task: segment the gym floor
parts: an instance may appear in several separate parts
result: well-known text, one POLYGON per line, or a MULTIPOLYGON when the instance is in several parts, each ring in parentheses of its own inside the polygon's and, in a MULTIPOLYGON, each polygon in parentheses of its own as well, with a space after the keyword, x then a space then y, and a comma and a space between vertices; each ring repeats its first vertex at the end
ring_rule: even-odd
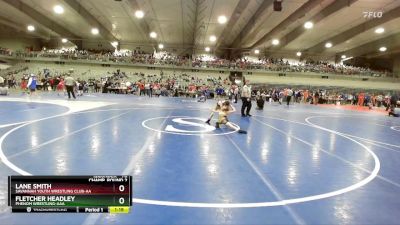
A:
MULTIPOLYGON (((380 113, 353 111, 339 108, 297 104, 288 106, 267 102, 263 110, 257 110, 253 101, 252 117, 240 118, 240 103, 234 105, 238 111, 230 116, 230 120, 249 133, 240 134, 225 127, 217 129, 205 125, 205 121, 215 103, 214 99, 202 104, 187 98, 152 98, 123 95, 89 94, 71 101, 51 93, 31 97, 14 95, 0 98, 0 224, 265 224, 399 224, 400 202, 400 120, 380 113), (7 202, 7 175, 133 175, 133 205, 129 214, 11 214, 7 202)), ((216 115, 211 125, 215 124, 216 115)))

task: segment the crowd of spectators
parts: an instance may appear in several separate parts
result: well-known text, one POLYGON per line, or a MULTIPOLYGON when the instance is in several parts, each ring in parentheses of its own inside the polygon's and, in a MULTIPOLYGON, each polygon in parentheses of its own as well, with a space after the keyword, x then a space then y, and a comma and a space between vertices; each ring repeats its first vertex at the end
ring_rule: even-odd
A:
POLYGON ((6 48, 0 47, 0 55, 12 56, 13 53, 10 49, 6 48))
MULTIPOLYGON (((99 78, 82 79, 77 75, 73 75, 77 82, 77 90, 81 90, 83 94, 84 92, 120 93, 131 93, 141 95, 147 94, 151 95, 176 96, 189 95, 194 96, 202 88, 207 90, 212 87, 228 83, 227 79, 223 80, 210 77, 206 79, 191 77, 187 74, 171 75, 165 75, 161 70, 161 74, 146 75, 142 73, 135 73, 128 77, 126 73, 119 70, 112 72, 108 72, 99 78)), ((72 72, 54 73, 46 69, 46 70, 32 74, 25 72, 22 75, 20 80, 17 80, 15 74, 11 73, 4 76, 9 88, 16 88, 19 86, 23 91, 27 90, 27 84, 30 77, 35 75, 37 89, 44 91, 55 91, 62 92, 65 88, 64 79, 72 72)))
POLYGON ((188 56, 177 56, 171 53, 163 52, 149 54, 142 51, 126 51, 114 52, 110 51, 88 50, 62 49, 47 49, 42 51, 20 52, 10 53, 18 57, 39 57, 54 58, 76 60, 92 60, 104 62, 111 62, 137 64, 156 65, 165 65, 177 67, 210 68, 238 70, 258 70, 284 72, 297 72, 327 74, 353 75, 384 77, 390 74, 386 71, 374 71, 368 68, 351 66, 347 65, 330 63, 326 61, 315 61, 311 60, 299 61, 290 61, 283 59, 268 58, 264 57, 254 60, 250 60, 246 57, 238 59, 231 60, 201 55, 192 58, 188 56))
POLYGON ((28 67, 26 66, 21 66, 19 67, 13 68, 9 68, 5 70, 0 73, 0 77, 1 75, 5 81, 5 83, 8 87, 12 88, 16 88, 18 84, 17 82, 16 75, 17 74, 28 70, 28 67))
MULTIPOLYGON (((350 90, 343 90, 339 91, 332 89, 333 90, 319 89, 318 88, 312 89, 307 89, 298 89, 292 90, 293 96, 293 102, 299 103, 318 104, 352 105, 361 106, 366 106, 370 108, 375 107, 386 107, 390 104, 390 100, 392 96, 397 94, 391 93, 377 92, 370 92, 350 90)), ((281 103, 285 100, 288 93, 289 88, 273 88, 269 89, 259 89, 253 90, 253 95, 257 98, 262 98, 266 101, 278 102, 281 103)))
MULTIPOLYGON (((98 79, 92 78, 85 80, 75 76, 76 84, 76 89, 78 96, 84 93, 99 93, 132 94, 151 97, 155 96, 182 97, 187 97, 198 98, 201 96, 207 99, 210 98, 228 98, 235 102, 240 98, 241 86, 228 78, 207 76, 203 78, 184 74, 166 74, 162 71, 158 74, 150 74, 136 73, 129 76, 124 72, 118 70, 113 72, 108 72, 98 79)), ((381 91, 358 91, 354 90, 332 89, 312 88, 300 87, 291 91, 293 102, 311 104, 347 104, 372 107, 387 107, 392 94, 381 91)), ((54 91, 65 94, 65 89, 64 78, 70 74, 70 72, 66 72, 62 74, 54 73, 48 70, 34 74, 37 81, 37 88, 45 92, 54 91)), ((288 88, 278 87, 273 87, 267 88, 261 84, 254 84, 252 95, 255 100, 261 99, 268 102, 277 102, 281 104, 286 98, 288 92, 288 88)), ((5 75, 5 83, 11 88, 17 88, 18 85, 24 91, 28 89, 27 85, 29 78, 32 74, 24 73, 19 82, 13 73, 5 75)))

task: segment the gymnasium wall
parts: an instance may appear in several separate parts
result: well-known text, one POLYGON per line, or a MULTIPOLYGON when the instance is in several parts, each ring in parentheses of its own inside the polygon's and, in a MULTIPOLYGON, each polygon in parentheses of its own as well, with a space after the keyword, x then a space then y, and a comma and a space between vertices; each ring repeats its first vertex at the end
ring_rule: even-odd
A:
POLYGON ((400 74, 400 54, 399 54, 393 58, 393 72, 396 74, 400 74))
POLYGON ((18 37, 20 38, 0 38, 0 45, 1 47, 10 49, 14 51, 25 51, 26 48, 28 48, 36 50, 40 50, 41 48, 41 42, 39 39, 29 38, 22 38, 18 37))
POLYGON ((105 50, 114 50, 114 48, 111 44, 110 42, 104 41, 96 41, 84 40, 82 43, 82 48, 84 49, 88 49, 105 50))
POLYGON ((366 67, 370 68, 374 70, 383 71, 388 71, 393 72, 393 66, 394 60, 391 58, 370 58, 360 57, 356 57, 345 61, 344 65, 350 65, 360 67, 366 67))

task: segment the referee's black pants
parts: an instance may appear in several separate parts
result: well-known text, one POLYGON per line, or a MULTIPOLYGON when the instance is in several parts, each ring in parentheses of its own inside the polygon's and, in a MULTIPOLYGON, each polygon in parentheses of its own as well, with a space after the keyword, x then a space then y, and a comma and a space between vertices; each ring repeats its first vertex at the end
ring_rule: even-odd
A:
POLYGON ((291 96, 286 96, 286 100, 288 107, 289 105, 291 100, 291 96))
POLYGON ((241 98, 242 100, 241 115, 244 116, 249 115, 251 108, 252 107, 251 100, 250 98, 243 97, 241 98), (245 111, 246 109, 246 113, 245 115, 245 111))
POLYGON ((76 98, 74 93, 73 86, 70 86, 66 85, 66 88, 69 100, 71 98, 70 94, 72 93, 73 98, 75 99, 76 98))

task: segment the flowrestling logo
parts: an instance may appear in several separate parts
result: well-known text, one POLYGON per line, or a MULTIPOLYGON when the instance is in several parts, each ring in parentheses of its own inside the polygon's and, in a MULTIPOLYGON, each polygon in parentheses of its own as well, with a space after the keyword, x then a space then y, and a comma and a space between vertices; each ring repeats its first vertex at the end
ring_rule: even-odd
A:
POLYGON ((224 135, 236 132, 238 130, 231 130, 227 128, 217 129, 213 126, 209 125, 205 123, 206 119, 197 117, 175 116, 171 116, 169 117, 157 117, 148 119, 142 122, 142 126, 146 128, 157 132, 173 134, 182 135, 224 135))
POLYGON ((363 17, 368 19, 377 18, 382 18, 383 15, 383 11, 364 11, 363 13, 363 17))

